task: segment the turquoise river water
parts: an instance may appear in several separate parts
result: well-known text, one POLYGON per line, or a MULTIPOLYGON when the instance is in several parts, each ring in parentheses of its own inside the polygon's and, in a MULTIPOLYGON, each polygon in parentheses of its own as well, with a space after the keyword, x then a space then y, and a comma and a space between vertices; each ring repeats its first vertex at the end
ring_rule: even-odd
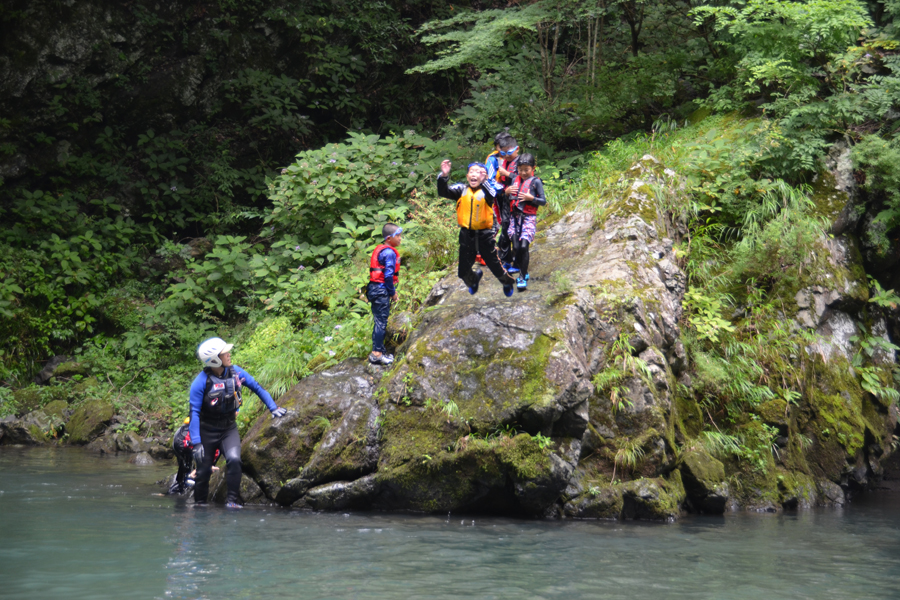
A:
POLYGON ((674 524, 518 520, 459 515, 423 516, 377 513, 312 513, 269 507, 229 511, 220 506, 194 508, 182 499, 158 496, 157 481, 173 471, 172 465, 132 466, 122 457, 101 457, 78 450, 4 448, 0 450, 0 598, 33 600, 155 598, 201 599, 352 598, 599 598, 771 599, 900 598, 900 499, 895 493, 875 492, 860 496, 844 509, 821 509, 775 514, 731 513, 721 517, 689 516, 674 524))

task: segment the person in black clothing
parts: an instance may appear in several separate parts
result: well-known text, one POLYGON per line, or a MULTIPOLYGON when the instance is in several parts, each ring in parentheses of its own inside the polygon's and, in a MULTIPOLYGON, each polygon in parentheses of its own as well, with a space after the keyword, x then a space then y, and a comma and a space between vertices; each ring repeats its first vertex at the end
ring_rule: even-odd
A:
POLYGON ((452 163, 448 160, 444 160, 441 165, 441 173, 437 179, 437 190, 439 196, 457 201, 457 219, 460 226, 458 275, 467 286, 470 294, 477 293, 483 272, 480 268, 475 271, 471 269, 479 253, 493 274, 501 283, 506 296, 512 296, 515 280, 504 269, 497 255, 492 227, 494 222, 493 207, 497 191, 487 180, 487 171, 485 165, 478 163, 470 163, 465 183, 448 184, 452 163))
MULTIPOLYGON (((178 469, 175 480, 168 490, 168 494, 183 494, 189 488, 194 486, 194 479, 196 475, 196 470, 193 466, 193 452, 189 429, 190 417, 184 419, 184 423, 176 432, 173 438, 173 450, 178 463, 178 469)), ((220 455, 218 448, 212 461, 214 466, 220 455)), ((219 467, 213 466, 212 471, 218 471, 219 467)))
POLYGON ((512 248, 512 242, 509 232, 511 214, 510 209, 510 198, 507 190, 516 178, 519 153, 519 147, 516 139, 510 135, 501 140, 500 160, 497 172, 496 183, 500 190, 498 208, 496 212, 500 220, 500 235, 497 241, 498 255, 505 269, 511 274, 515 274, 517 270, 512 264, 514 260, 514 252, 512 248))
POLYGON ((186 418, 183 425, 176 432, 173 439, 173 448, 178 464, 178 469, 175 481, 169 489, 169 494, 184 494, 188 478, 193 469, 193 455, 189 429, 190 418, 186 418))
POLYGON ((217 337, 205 341, 198 346, 197 356, 205 367, 192 382, 189 393, 190 421, 189 428, 194 460, 198 466, 194 495, 195 504, 205 504, 208 498, 209 482, 217 451, 221 451, 226 460, 226 483, 227 487, 226 508, 241 508, 240 497, 240 487, 242 472, 240 437, 236 421, 236 414, 242 403, 242 388, 246 387, 253 391, 271 412, 274 419, 286 415, 286 409, 277 406, 268 392, 257 383, 249 373, 231 362, 231 350, 234 346, 217 337))

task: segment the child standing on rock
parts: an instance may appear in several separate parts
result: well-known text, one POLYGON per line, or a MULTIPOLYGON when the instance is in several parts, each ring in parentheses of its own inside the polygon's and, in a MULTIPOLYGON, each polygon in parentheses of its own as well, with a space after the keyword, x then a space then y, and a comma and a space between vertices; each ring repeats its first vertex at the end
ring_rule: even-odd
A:
POLYGON ((465 183, 448 184, 452 163, 448 160, 444 160, 441 165, 441 173, 437 179, 437 190, 439 196, 457 201, 457 217, 460 228, 458 277, 467 285, 470 294, 476 295, 483 272, 480 268, 473 272, 472 267, 478 254, 482 256, 487 266, 503 286, 504 294, 509 297, 513 294, 514 279, 505 271, 498 258, 492 229, 494 221, 493 204, 496 199, 497 191, 487 180, 487 171, 485 165, 478 163, 470 163, 465 183))
POLYGON ((374 322, 372 338, 372 351, 368 357, 369 363, 387 366, 393 363, 394 357, 386 353, 384 342, 391 303, 397 301, 398 295, 394 286, 399 282, 400 258, 396 249, 401 245, 402 228, 392 223, 387 223, 382 228, 383 243, 377 246, 371 255, 369 272, 370 280, 367 287, 367 297, 371 305, 374 322))
POLYGON ((531 153, 525 153, 518 158, 518 173, 507 190, 507 194, 510 199, 510 214, 509 236, 512 246, 514 268, 519 270, 519 274, 516 285, 520 292, 525 291, 529 278, 528 272, 530 259, 529 248, 534 239, 536 230, 536 217, 539 207, 547 204, 541 179, 535 175, 536 159, 531 153))

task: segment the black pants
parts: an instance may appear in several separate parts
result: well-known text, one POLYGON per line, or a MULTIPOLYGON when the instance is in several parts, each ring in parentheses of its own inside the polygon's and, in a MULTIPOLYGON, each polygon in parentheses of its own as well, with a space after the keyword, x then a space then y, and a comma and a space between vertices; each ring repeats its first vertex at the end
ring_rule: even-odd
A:
POLYGON ((505 264, 512 264, 514 256, 511 247, 511 240, 509 236, 509 232, 510 216, 509 201, 505 194, 495 201, 499 203, 500 223, 500 235, 497 241, 497 250, 500 261, 505 264))
POLYGON ((386 350, 384 344, 391 303, 391 298, 385 288, 377 283, 369 283, 367 287, 367 297, 370 303, 374 321, 372 340, 372 351, 384 353, 386 350))
POLYGON ((227 493, 226 502, 240 502, 240 486, 242 473, 241 450, 240 439, 236 421, 224 428, 215 428, 205 424, 201 419, 200 426, 201 442, 204 448, 204 459, 202 463, 197 465, 197 475, 194 494, 195 502, 206 502, 208 498, 209 482, 216 455, 216 450, 220 449, 226 460, 226 471, 225 476, 227 487, 227 493))
POLYGON ((480 254, 491 272, 504 285, 512 285, 516 281, 504 269, 499 258, 491 229, 473 230, 461 227, 459 238, 459 258, 458 275, 468 287, 472 287, 475 282, 475 272, 471 269, 476 259, 476 255, 480 254))

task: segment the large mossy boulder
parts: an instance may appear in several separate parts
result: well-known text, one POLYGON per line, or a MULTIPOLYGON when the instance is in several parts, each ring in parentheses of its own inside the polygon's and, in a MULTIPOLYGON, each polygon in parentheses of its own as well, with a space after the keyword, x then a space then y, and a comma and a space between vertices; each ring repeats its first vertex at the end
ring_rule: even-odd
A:
POLYGON ((725 480, 726 476, 724 464, 704 451, 695 449, 688 449, 681 456, 680 469, 685 490, 695 510, 699 512, 714 514, 720 514, 724 512, 730 496, 728 485, 725 480))
POLYGON ((104 400, 87 401, 76 410, 66 425, 66 429, 69 434, 69 441, 74 444, 87 444, 100 435, 111 421, 115 413, 115 408, 111 402, 104 400))
POLYGON ((533 249, 529 290, 508 299, 488 274, 474 297, 453 274, 439 282, 420 311, 392 369, 385 371, 352 360, 303 381, 278 402, 289 410, 282 420, 262 416, 246 437, 243 455, 245 467, 267 496, 280 504, 326 509, 353 507, 430 511, 469 511, 552 516, 574 513, 579 494, 613 491, 616 517, 670 520, 680 513, 685 497, 679 474, 673 470, 675 423, 671 393, 676 377, 686 365, 678 324, 686 281, 673 254, 673 228, 652 197, 651 184, 678 185, 675 176, 647 156, 622 181, 626 192, 609 206, 601 223, 586 211, 571 212, 546 229, 533 249), (644 367, 614 374, 616 390, 596 388, 591 379, 623 362, 644 367), (624 450, 632 459, 625 468, 616 464, 624 450))
POLYGON ((251 474, 268 497, 286 505, 297 501, 308 488, 333 481, 356 479, 374 471, 377 463, 377 420, 380 413, 372 394, 382 372, 360 360, 350 360, 328 371, 309 377, 279 399, 279 405, 287 409, 287 415, 275 420, 267 413, 258 419, 245 437, 242 448, 242 456, 245 472, 251 474))

